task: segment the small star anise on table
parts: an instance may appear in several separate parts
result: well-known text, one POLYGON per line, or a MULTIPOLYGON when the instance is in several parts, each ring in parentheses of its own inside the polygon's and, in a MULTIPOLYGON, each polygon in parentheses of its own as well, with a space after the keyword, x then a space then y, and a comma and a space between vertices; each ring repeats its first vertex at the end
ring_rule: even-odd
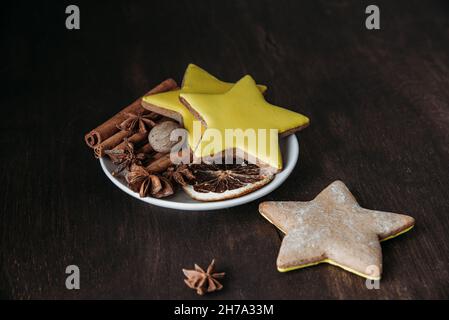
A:
POLYGON ((141 153, 136 155, 134 149, 134 145, 125 138, 124 143, 125 141, 125 147, 122 149, 118 149, 106 150, 105 153, 110 156, 113 163, 117 165, 116 169, 112 173, 113 177, 114 176, 121 172, 125 169, 129 170, 132 165, 137 164, 141 164, 146 158, 145 154, 141 153))
POLYGON ((152 112, 150 113, 143 113, 141 112, 136 114, 132 113, 125 113, 126 119, 117 126, 120 130, 131 132, 137 132, 143 133, 148 132, 156 125, 156 121, 160 116, 157 114, 152 112))
POLYGON ((204 294, 220 290, 224 287, 217 279, 224 278, 225 274, 224 272, 218 273, 215 272, 215 259, 213 259, 211 263, 205 271, 200 267, 196 263, 193 270, 183 269, 182 270, 187 279, 183 280, 189 288, 195 289, 198 295, 204 295, 204 294))
POLYGON ((169 196, 174 193, 173 187, 168 179, 162 176, 148 172, 144 167, 137 165, 132 165, 129 171, 126 176, 126 180, 131 190, 138 192, 141 197, 151 196, 157 198, 161 198, 169 196))

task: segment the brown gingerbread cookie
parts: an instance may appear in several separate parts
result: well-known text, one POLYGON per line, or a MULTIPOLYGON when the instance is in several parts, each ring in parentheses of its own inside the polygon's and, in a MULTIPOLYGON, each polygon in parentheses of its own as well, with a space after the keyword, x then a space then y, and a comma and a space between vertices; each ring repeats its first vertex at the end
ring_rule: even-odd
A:
POLYGON ((259 212, 269 221, 286 234, 282 242, 277 261, 278 270, 284 272, 321 263, 330 263, 361 276, 375 280, 379 280, 382 272, 382 256, 380 242, 397 236, 411 229, 415 222, 414 218, 406 215, 365 209, 361 207, 343 182, 335 181, 321 192, 314 200, 308 202, 290 201, 274 201, 260 203, 259 212))

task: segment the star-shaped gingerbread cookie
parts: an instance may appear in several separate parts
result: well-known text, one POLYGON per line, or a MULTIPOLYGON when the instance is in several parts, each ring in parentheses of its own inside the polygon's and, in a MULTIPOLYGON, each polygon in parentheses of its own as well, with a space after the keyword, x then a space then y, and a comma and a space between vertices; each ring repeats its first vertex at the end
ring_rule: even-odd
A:
MULTIPOLYGON (((182 88, 143 97, 142 102, 142 106, 147 109, 173 119, 180 123, 188 131, 188 143, 192 150, 195 150, 201 138, 204 128, 200 126, 197 134, 194 129, 195 118, 189 110, 183 105, 179 99, 181 93, 221 94, 230 90, 234 85, 234 83, 225 82, 220 80, 200 67, 193 64, 189 64, 185 72, 182 82, 182 88)), ((262 93, 268 89, 265 85, 257 85, 258 90, 262 93)))
POLYGON ((380 280, 382 271, 382 256, 380 242, 397 236, 411 229, 415 222, 414 218, 406 215, 365 209, 361 207, 343 182, 335 181, 326 188, 313 200, 308 202, 284 201, 262 202, 259 207, 260 214, 286 234, 283 240, 277 260, 277 266, 279 271, 283 272, 314 265, 321 263, 329 263, 369 279, 380 280))
POLYGON ((310 120, 302 114, 268 103, 257 86, 255 81, 251 76, 247 75, 242 78, 228 91, 222 94, 181 93, 180 98, 183 103, 192 113, 195 117, 201 121, 206 129, 198 146, 194 151, 194 155, 198 158, 203 158, 220 156, 227 151, 233 150, 245 155, 244 159, 252 159, 257 164, 276 172, 282 170, 282 162, 278 139, 279 133, 286 135, 291 134, 308 126, 310 120))

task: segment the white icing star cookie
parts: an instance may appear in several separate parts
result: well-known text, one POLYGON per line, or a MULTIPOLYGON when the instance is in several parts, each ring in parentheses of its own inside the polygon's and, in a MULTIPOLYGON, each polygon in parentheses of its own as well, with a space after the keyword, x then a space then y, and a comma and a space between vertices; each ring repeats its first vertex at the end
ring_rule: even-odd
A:
POLYGON ((411 229, 415 222, 414 218, 406 215, 365 209, 359 205, 344 183, 340 181, 335 181, 325 189, 313 200, 308 202, 284 201, 262 202, 259 207, 260 214, 286 234, 282 242, 277 261, 278 270, 284 272, 321 263, 330 263, 360 276, 375 280, 380 280, 382 271, 382 256, 380 242, 397 236, 411 229))

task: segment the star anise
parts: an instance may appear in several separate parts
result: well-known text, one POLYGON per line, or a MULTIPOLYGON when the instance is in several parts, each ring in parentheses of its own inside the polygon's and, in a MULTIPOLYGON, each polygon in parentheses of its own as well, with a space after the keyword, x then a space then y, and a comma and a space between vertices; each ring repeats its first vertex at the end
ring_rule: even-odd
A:
POLYGON ((125 169, 129 169, 134 164, 141 164, 146 158, 145 154, 141 153, 135 155, 134 147, 133 143, 129 142, 127 138, 124 139, 125 147, 122 149, 118 149, 106 150, 105 153, 110 156, 113 163, 117 165, 116 169, 112 173, 113 177, 114 176, 121 172, 125 169))
POLYGON ((184 164, 181 164, 177 166, 172 166, 167 169, 165 173, 164 171, 164 176, 182 186, 184 186, 188 185, 188 182, 192 182, 195 178, 195 177, 190 170, 188 165, 184 164))
POLYGON ((174 193, 173 188, 169 180, 162 176, 155 174, 149 173, 144 167, 137 165, 132 165, 131 169, 126 176, 126 181, 128 182, 128 186, 134 191, 139 193, 140 197, 152 196, 157 198, 161 198, 169 196, 174 193))
POLYGON ((142 133, 149 132, 152 127, 156 125, 156 121, 159 115, 153 112, 147 113, 140 112, 136 114, 132 113, 125 113, 126 119, 117 126, 120 130, 131 132, 138 132, 142 133))
POLYGON ((187 279, 184 279, 184 281, 189 288, 195 289, 198 295, 204 295, 204 294, 220 290, 224 287, 222 285, 217 279, 224 278, 225 274, 224 272, 218 273, 214 272, 215 266, 215 259, 213 259, 211 263, 205 271, 195 263, 193 270, 183 269, 182 270, 187 279))

